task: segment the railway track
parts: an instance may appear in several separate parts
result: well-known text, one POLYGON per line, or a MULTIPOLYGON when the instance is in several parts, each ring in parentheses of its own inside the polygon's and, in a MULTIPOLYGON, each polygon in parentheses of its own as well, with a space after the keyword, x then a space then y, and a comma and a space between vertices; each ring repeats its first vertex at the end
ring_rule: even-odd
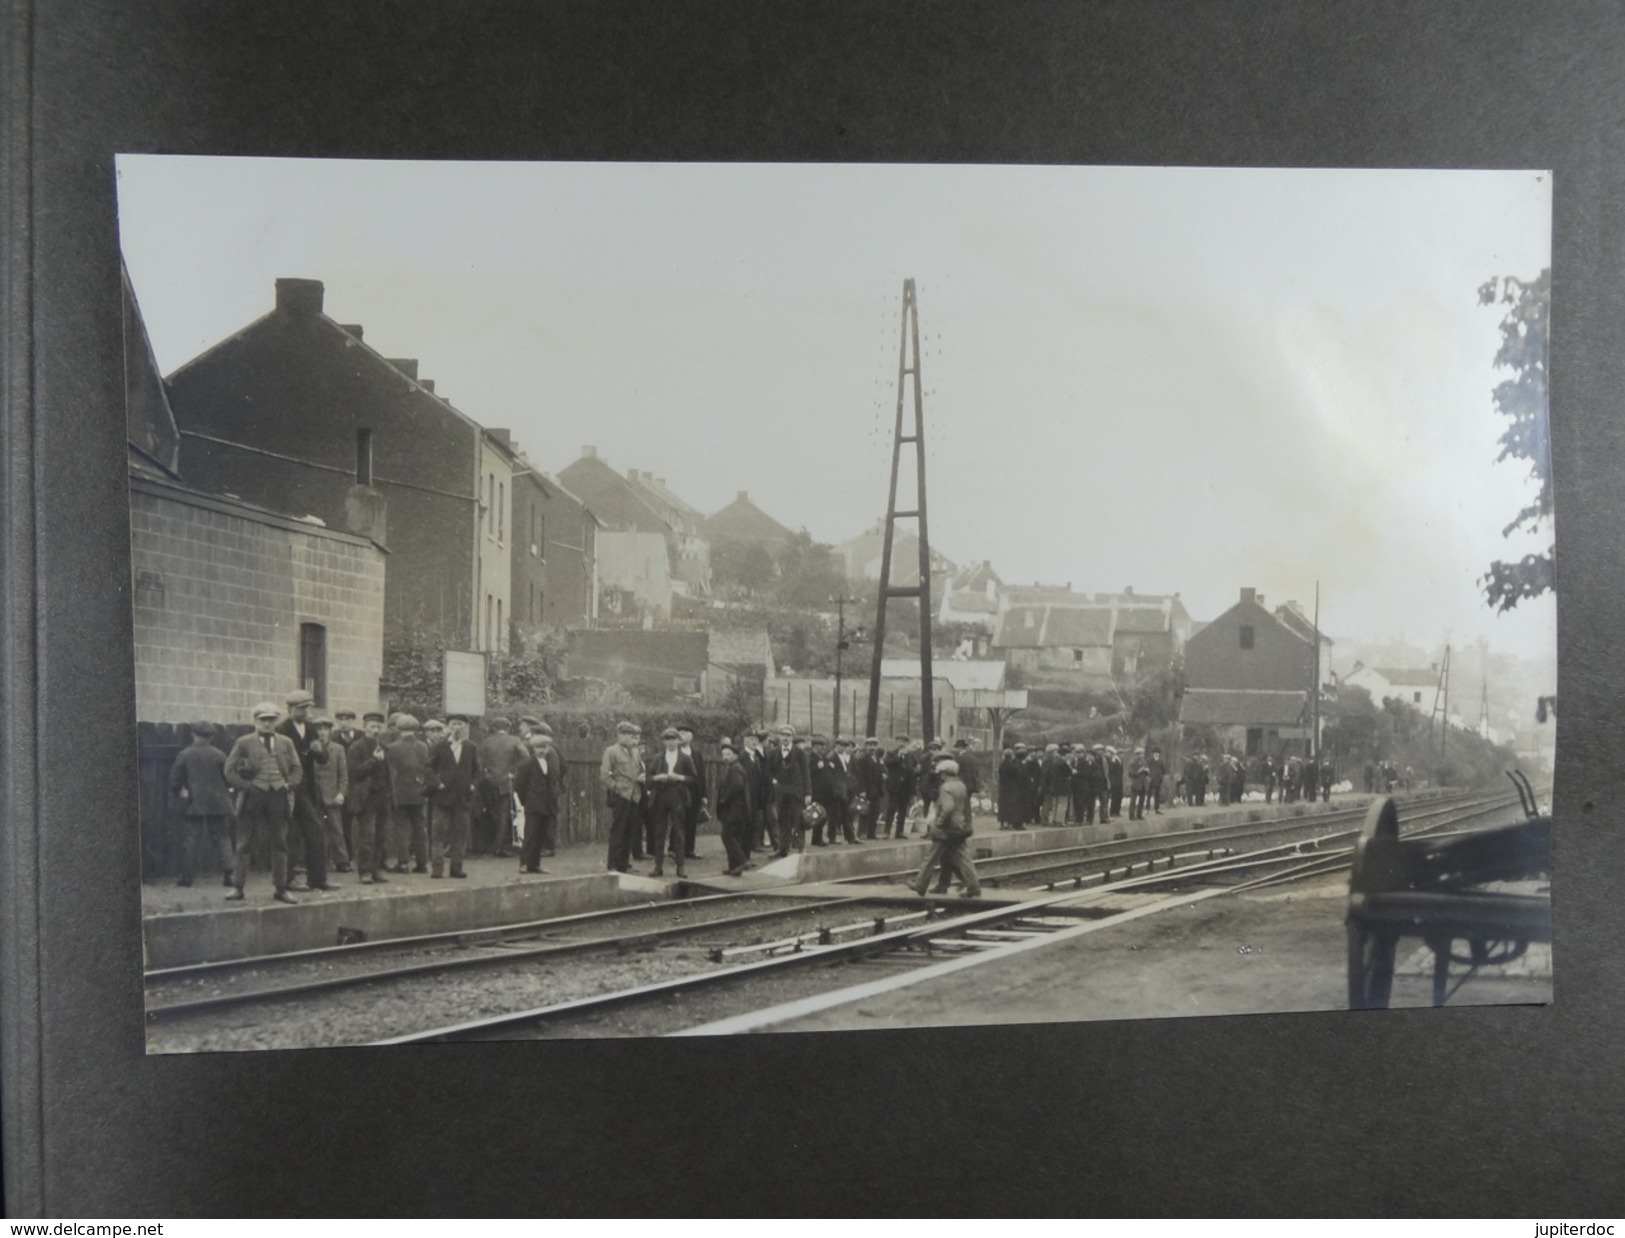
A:
MULTIPOLYGON (((328 1002, 366 1003, 367 993, 424 992, 421 1008, 403 1015, 414 1029, 392 1036, 327 1039, 319 1043, 385 1043, 589 1034, 664 1034, 736 1017, 742 988, 792 1000, 811 1000, 831 988, 829 966, 847 966, 833 987, 859 973, 882 972, 884 983, 924 966, 1026 946, 1168 900, 1158 891, 1169 882, 1217 884, 1200 897, 1251 887, 1247 883, 1324 872, 1328 863, 1343 862, 1356 829, 1327 831, 1347 818, 1364 817, 1361 810, 1124 840, 979 862, 999 893, 979 901, 881 894, 872 885, 913 876, 914 869, 827 885, 797 896, 796 887, 702 896, 485 929, 363 943, 234 962, 148 972, 149 1041, 158 1049, 186 1041, 191 1026, 247 1027, 248 1009, 282 1022, 328 1002), (450 984, 477 996, 483 973, 510 998, 542 991, 570 995, 545 1005, 435 1024, 436 1000, 450 984), (834 886, 851 886, 852 894, 830 895, 834 886)), ((1511 807, 1505 795, 1434 799, 1409 817, 1438 828, 1511 807)))

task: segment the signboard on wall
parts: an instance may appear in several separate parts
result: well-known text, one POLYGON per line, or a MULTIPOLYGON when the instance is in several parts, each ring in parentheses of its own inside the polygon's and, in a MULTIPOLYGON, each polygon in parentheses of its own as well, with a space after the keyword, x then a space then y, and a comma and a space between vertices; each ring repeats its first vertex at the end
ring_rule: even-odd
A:
POLYGON ((446 650, 444 654, 443 682, 444 688, 444 709, 447 714, 464 714, 473 717, 483 716, 486 711, 486 654, 477 652, 446 650))

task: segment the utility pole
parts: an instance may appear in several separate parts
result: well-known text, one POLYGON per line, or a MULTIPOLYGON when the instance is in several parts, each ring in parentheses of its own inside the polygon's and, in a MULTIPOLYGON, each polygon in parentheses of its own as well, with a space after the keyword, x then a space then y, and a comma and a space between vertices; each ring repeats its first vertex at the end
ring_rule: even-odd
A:
MULTIPOLYGON (((839 740, 840 734, 842 701, 841 696, 843 672, 842 655, 850 645, 844 625, 844 606, 857 600, 843 596, 836 599, 838 609, 837 654, 833 703, 833 725, 832 740, 839 740)), ((853 633, 853 639, 863 639, 863 630, 860 625, 853 633)))
POLYGON ((1315 598, 1313 622, 1313 666, 1311 688, 1313 737, 1312 750, 1314 758, 1318 765, 1321 756, 1320 705, 1320 644, 1321 646, 1319 623, 1320 589, 1318 580, 1315 585, 1315 598))
POLYGON ((930 559, 926 502, 926 469, 918 317, 915 282, 912 278, 904 281, 893 454, 876 614, 866 733, 876 734, 888 602, 894 598, 917 597, 920 616, 921 714, 925 742, 933 739, 934 716, 931 629, 930 559), (909 518, 916 520, 919 557, 919 581, 916 587, 894 587, 890 584, 896 520, 909 518), (898 511, 897 498, 902 446, 907 442, 915 447, 917 485, 914 509, 898 511), (912 381, 913 433, 904 435, 905 389, 912 381))
POLYGON ((1434 712, 1440 723, 1438 762, 1441 771, 1444 764, 1449 722, 1448 705, 1450 654, 1450 646, 1446 644, 1440 670, 1440 676, 1436 691, 1434 712))

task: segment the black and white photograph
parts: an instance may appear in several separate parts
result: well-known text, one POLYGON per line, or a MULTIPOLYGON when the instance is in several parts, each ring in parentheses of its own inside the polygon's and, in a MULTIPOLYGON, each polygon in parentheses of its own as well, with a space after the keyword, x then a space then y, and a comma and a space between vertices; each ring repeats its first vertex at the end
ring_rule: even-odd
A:
POLYGON ((136 763, 147 1052, 161 1054, 571 1037, 699 1036, 1344 1011, 1548 1003, 1553 994, 1551 816, 1557 701, 1554 517, 1547 400, 1553 188, 1549 171, 876 164, 420 162, 142 155, 117 158, 128 435, 136 763))

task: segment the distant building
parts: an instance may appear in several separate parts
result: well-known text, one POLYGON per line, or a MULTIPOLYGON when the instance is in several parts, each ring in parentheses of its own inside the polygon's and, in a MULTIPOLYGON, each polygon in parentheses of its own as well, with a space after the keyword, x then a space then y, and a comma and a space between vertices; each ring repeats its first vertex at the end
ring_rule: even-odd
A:
MULTIPOLYGON (((837 546, 834 551, 842 558, 847 580, 879 580, 884 548, 884 518, 863 533, 837 546)), ((891 586, 902 588, 919 585, 919 539, 915 534, 904 531, 906 523, 894 530, 891 576, 891 586)), ((934 593, 933 606, 956 569, 954 562, 932 549, 930 559, 934 593)))
POLYGON ((974 624, 992 632, 1000 606, 1002 582, 988 560, 982 560, 956 571, 943 592, 937 618, 944 624, 974 624))
POLYGON ((1242 588, 1238 602, 1195 633, 1186 645, 1184 656, 1186 688, 1181 704, 1180 723, 1189 726, 1214 727, 1226 747, 1245 754, 1287 755, 1312 751, 1313 691, 1318 691, 1313 634, 1267 610, 1253 588, 1242 588))
POLYGON ((739 490, 735 500, 703 521, 702 531, 713 547, 727 542, 760 545, 774 558, 792 541, 794 533, 755 504, 745 490, 739 490))
POLYGON ((1084 687, 1105 686, 1120 678, 1131 679, 1172 666, 1182 655, 1193 625, 1179 595, 1142 595, 1127 587, 1122 593, 1077 594, 1068 586, 1008 586, 1001 591, 992 644, 993 653, 1007 657, 1011 663, 1054 682, 1084 687))
POLYGON ((127 274, 124 278, 126 410, 130 451, 131 539, 136 715, 141 722, 246 722, 252 705, 302 687, 313 694, 321 708, 374 709, 380 698, 387 557, 373 540, 231 497, 207 492, 181 478, 181 440, 127 274))
POLYGON ((521 455, 513 473, 513 522, 511 582, 512 624, 520 647, 552 628, 586 628, 597 620, 599 596, 597 576, 597 535, 601 523, 585 505, 556 480, 536 470, 521 455))
POLYGON ((1357 662, 1354 669, 1342 681, 1348 685, 1364 688, 1378 705, 1389 698, 1409 705, 1426 717, 1430 717, 1435 713, 1440 693, 1440 673, 1436 663, 1426 667, 1368 667, 1357 662))
POLYGON ((434 392, 432 381, 419 378, 416 360, 388 360, 365 343, 361 326, 339 324, 323 312, 323 285, 314 279, 278 279, 274 309, 179 368, 166 381, 180 439, 180 470, 191 485, 267 509, 317 517, 324 525, 386 546, 391 554, 383 604, 386 640, 423 639, 463 649, 498 650, 506 646, 511 568, 509 507, 514 451, 434 392))
POLYGON ((557 473, 558 480, 602 522, 597 535, 600 618, 604 622, 661 624, 670 620, 673 593, 702 596, 710 593, 709 545, 699 528, 704 518, 664 487, 663 483, 633 468, 623 475, 598 456, 596 447, 586 446, 579 458, 557 473))

